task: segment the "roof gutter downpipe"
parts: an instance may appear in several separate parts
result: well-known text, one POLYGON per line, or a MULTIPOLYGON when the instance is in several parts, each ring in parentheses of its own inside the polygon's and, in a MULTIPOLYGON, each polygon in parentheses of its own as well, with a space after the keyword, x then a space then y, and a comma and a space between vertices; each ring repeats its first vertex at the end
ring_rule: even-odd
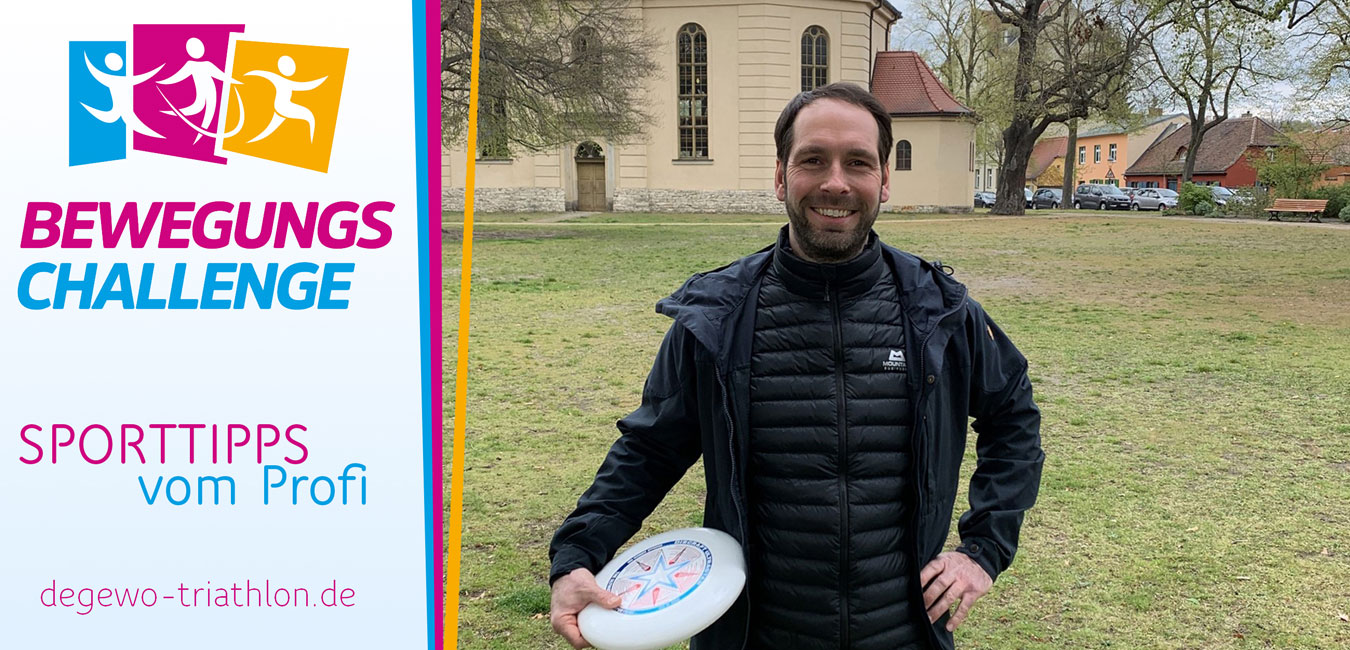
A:
MULTIPOLYGON (((875 4, 872 5, 869 11, 868 49, 869 53, 868 68, 868 90, 871 91, 871 84, 873 73, 873 67, 875 59, 875 52, 873 46, 873 26, 875 22, 875 12, 882 7, 886 0, 876 0, 875 4)), ((887 40, 886 47, 888 50, 889 44, 889 36, 891 28, 896 21, 903 17, 902 13, 898 10, 894 10, 896 14, 896 18, 886 21, 885 37, 887 40)))

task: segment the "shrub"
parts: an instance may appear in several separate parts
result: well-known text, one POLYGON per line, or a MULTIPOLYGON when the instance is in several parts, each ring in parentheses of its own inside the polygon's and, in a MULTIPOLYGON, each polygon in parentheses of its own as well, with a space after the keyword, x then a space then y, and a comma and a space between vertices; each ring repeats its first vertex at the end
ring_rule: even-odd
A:
POLYGON ((1207 200, 1195 202, 1193 214, 1200 216, 1210 217, 1211 216, 1222 216, 1219 211, 1215 203, 1207 200))
POLYGON ((1345 207, 1350 204, 1350 185, 1333 185, 1313 189, 1308 198, 1327 200, 1327 205, 1322 216, 1327 219, 1338 218, 1345 207))
POLYGON ((1229 212, 1241 217, 1263 217, 1268 214, 1264 211, 1273 204, 1272 192, 1260 187, 1239 187, 1233 189, 1236 195, 1236 201, 1230 201, 1227 207, 1229 212))
POLYGON ((1350 223, 1350 205, 1346 205, 1339 213, 1339 217, 1343 222, 1350 223))
POLYGON ((1205 186, 1196 185, 1192 183, 1185 183, 1179 191, 1178 206, 1185 214, 1199 214, 1196 210, 1197 204, 1203 202, 1211 204, 1211 211, 1213 202, 1213 192, 1205 186))

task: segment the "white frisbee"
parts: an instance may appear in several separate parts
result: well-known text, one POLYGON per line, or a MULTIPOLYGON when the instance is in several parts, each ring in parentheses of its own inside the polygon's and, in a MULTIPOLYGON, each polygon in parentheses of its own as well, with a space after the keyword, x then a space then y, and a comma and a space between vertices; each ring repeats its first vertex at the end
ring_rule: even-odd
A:
POLYGON ((596 576, 597 584, 622 598, 621 605, 612 611, 591 603, 579 613, 578 623, 582 636, 598 650, 656 650, 689 638, 706 628, 723 615, 737 599, 745 583, 745 560, 740 545, 727 533, 707 528, 686 528, 659 534, 635 544, 608 563, 596 576))

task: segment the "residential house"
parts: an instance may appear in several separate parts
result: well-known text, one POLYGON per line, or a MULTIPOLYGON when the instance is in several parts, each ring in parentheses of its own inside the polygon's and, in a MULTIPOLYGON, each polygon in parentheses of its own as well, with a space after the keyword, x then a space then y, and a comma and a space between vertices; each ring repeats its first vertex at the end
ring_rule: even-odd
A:
POLYGON ((1302 148, 1312 163, 1331 166, 1314 182, 1313 187, 1321 187, 1331 185, 1350 185, 1350 129, 1338 129, 1287 133, 1289 137, 1302 148))
POLYGON ((1067 137, 1060 136, 1040 139, 1035 145, 1030 155, 1026 172, 1026 180, 1028 185, 1038 188, 1043 187, 1062 187, 1064 172, 1064 161, 1067 150, 1067 137))
MULTIPOLYGON (((1256 172, 1248 159, 1248 155, 1265 155, 1267 150, 1284 145, 1286 141, 1278 129, 1259 117, 1245 114, 1241 117, 1228 119, 1212 128, 1206 133, 1195 155, 1195 162, 1192 181, 1198 184, 1222 185, 1230 187, 1251 186, 1256 184, 1256 172)), ((1150 147, 1124 172, 1129 186, 1146 187, 1165 187, 1176 190, 1179 184, 1188 152, 1190 129, 1176 129, 1150 147)))
POLYGON ((1157 115, 1149 118, 1142 126, 1132 129, 1112 124, 1102 124, 1090 126, 1079 131, 1075 145, 1075 171, 1078 182, 1118 185, 1124 185, 1124 172, 1151 144, 1189 122, 1183 114, 1157 115))

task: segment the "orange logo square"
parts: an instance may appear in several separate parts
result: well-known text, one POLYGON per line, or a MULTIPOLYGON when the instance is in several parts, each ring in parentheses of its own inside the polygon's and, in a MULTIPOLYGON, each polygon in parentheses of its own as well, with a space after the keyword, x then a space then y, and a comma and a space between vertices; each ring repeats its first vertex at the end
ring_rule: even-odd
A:
POLYGON ((228 127, 222 146, 224 150, 327 173, 332 148, 348 50, 341 48, 236 40, 231 76, 238 99, 226 110, 239 109, 239 116, 226 115, 228 127))

